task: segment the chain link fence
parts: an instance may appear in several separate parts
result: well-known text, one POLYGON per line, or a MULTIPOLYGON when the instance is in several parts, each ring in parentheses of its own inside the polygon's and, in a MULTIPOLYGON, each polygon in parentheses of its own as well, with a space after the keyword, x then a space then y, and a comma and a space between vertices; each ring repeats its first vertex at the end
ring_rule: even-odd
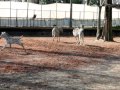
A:
MULTIPOLYGON (((28 11, 24 9, 13 9, 9 10, 11 9, 1 8, 3 9, 0 9, 2 14, 4 14, 4 18, 3 16, 0 16, 0 26, 3 27, 51 27, 55 24, 59 26, 65 27, 69 27, 70 17, 70 12, 68 11, 62 11, 48 10, 50 11, 46 10, 42 11, 38 10, 33 10, 29 9, 28 11), (8 14, 9 12, 9 16, 8 14)), ((75 11, 74 13, 73 11, 72 18, 73 16, 72 21, 72 27, 80 26, 80 24, 83 24, 88 27, 97 27, 97 19, 98 15, 97 12, 91 12, 75 11), (89 17, 86 17, 86 15, 89 15, 89 17)), ((117 16, 114 20, 113 18, 112 25, 115 26, 119 26, 120 24, 120 12, 114 12, 117 16)), ((102 27, 103 25, 104 20, 102 19, 101 21, 102 27)), ((105 16, 103 15, 102 15, 102 18, 105 16)))

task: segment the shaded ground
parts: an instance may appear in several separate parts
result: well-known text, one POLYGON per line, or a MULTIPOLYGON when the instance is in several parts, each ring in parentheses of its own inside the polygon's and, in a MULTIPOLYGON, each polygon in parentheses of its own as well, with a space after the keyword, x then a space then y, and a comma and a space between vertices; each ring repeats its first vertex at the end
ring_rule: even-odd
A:
MULTIPOLYGON (((103 42, 102 40, 98 41, 95 41, 95 38, 91 37, 86 37, 85 40, 85 45, 83 46, 79 46, 75 44, 75 39, 72 37, 63 37, 61 38, 61 42, 53 42, 51 37, 23 37, 23 41, 27 50, 26 54, 23 49, 19 46, 13 44, 13 48, 6 48, 2 51, 0 51, 0 89, 9 90, 79 90, 83 89, 86 90, 91 89, 98 90, 107 90, 112 89, 119 90, 120 88, 120 39, 118 38, 114 38, 115 42, 103 42)), ((3 39, 0 39, 0 45, 2 49, 3 43, 3 39)))

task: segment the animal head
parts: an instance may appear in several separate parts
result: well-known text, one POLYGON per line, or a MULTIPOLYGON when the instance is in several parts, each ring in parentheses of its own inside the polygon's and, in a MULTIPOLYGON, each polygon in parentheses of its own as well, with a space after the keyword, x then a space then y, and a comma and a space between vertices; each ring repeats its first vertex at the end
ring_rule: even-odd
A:
POLYGON ((54 24, 53 27, 58 25, 54 24))
POLYGON ((58 26, 55 24, 54 23, 53 28, 58 26))
POLYGON ((7 33, 5 32, 1 32, 0 38, 1 37, 2 38, 7 36, 7 33))

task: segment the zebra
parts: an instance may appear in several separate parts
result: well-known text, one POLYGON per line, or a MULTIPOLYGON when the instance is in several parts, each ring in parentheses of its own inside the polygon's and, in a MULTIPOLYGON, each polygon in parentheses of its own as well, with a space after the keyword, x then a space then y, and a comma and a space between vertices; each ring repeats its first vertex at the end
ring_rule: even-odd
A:
POLYGON ((3 50, 9 43, 10 47, 10 49, 12 44, 16 44, 22 46, 22 47, 25 51, 26 53, 26 49, 24 47, 23 43, 21 41, 21 37, 12 37, 8 35, 9 34, 5 32, 1 32, 1 34, 0 38, 4 38, 6 42, 5 43, 5 44, 1 50, 3 50))
POLYGON ((76 39, 77 40, 77 44, 83 45, 84 41, 84 25, 82 25, 80 29, 79 27, 73 29, 73 35, 76 39))
POLYGON ((60 42, 60 34, 63 33, 63 28, 61 27, 59 27, 55 25, 53 25, 52 34, 53 40, 53 42, 56 36, 57 38, 57 42, 60 42))

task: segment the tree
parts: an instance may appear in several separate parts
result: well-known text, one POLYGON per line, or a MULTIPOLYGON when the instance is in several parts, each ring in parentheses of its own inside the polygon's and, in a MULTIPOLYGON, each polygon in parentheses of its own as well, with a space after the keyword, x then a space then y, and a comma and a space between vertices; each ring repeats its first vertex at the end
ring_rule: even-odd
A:
POLYGON ((111 6, 107 6, 107 4, 111 4, 110 5, 112 4, 112 0, 106 0, 105 13, 105 19, 104 32, 103 36, 105 41, 113 41, 112 30, 112 7, 111 6))
POLYGON ((101 36, 100 34, 101 26, 101 13, 102 7, 105 2, 105 0, 98 0, 97 4, 98 4, 99 11, 98 16, 97 28, 96 39, 99 40, 101 36))
MULTIPOLYGON (((99 8, 99 14, 98 23, 97 32, 96 36, 98 40, 100 37, 100 26, 99 28, 100 24, 101 20, 100 22, 101 19, 100 18, 101 13, 100 15, 101 11, 101 9, 104 4, 105 4, 105 19, 104 28, 102 34, 102 38, 103 36, 104 41, 113 41, 112 30, 112 0, 99 0, 101 1, 97 0, 100 2, 97 3, 99 8), (102 5, 102 3, 103 3, 103 4, 102 5), (110 5, 111 5, 111 6, 110 7, 110 5)), ((87 0, 90 2, 91 0, 87 0)), ((93 0, 91 1, 93 1, 96 2, 93 0)), ((116 3, 115 1, 114 3, 116 3)), ((119 3, 118 1, 117 3, 119 3)))
POLYGON ((87 4, 90 5, 97 5, 99 9, 98 16, 97 28, 96 39, 99 40, 101 36, 100 34, 101 26, 101 14, 102 6, 104 5, 105 1, 106 0, 87 0, 87 4))

